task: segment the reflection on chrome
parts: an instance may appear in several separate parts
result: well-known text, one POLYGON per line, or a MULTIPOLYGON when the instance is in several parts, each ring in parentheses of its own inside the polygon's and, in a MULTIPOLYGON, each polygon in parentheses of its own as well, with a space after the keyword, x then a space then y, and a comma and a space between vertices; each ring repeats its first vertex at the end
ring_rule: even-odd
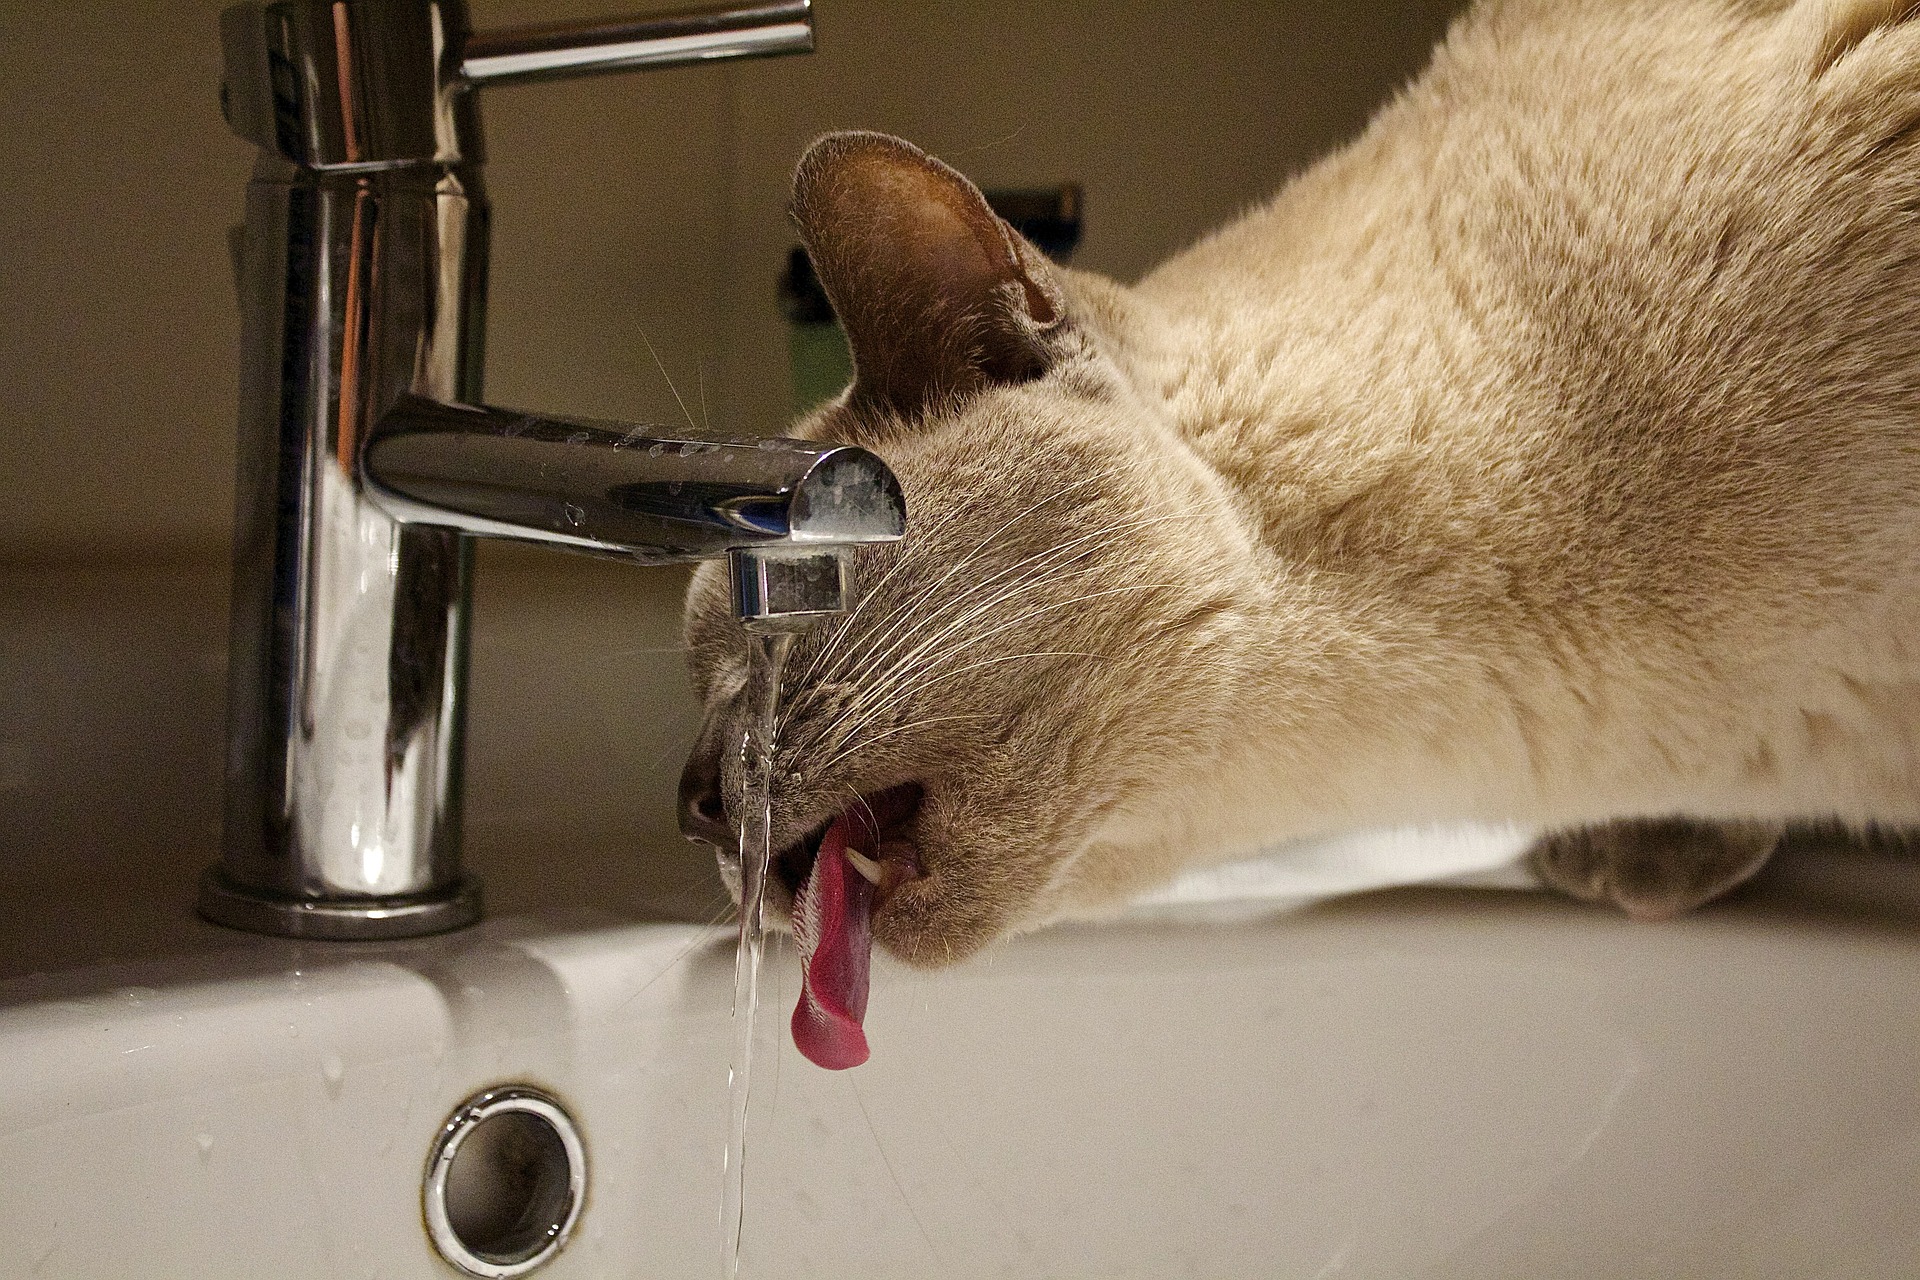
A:
MULTIPOLYGON (((390 938, 451 929, 479 918, 479 887, 460 870, 460 794, 471 536, 511 538, 654 564, 729 554, 751 568, 789 547, 840 558, 852 544, 900 538, 906 521, 898 482, 876 456, 856 448, 631 428, 494 409, 479 404, 487 229, 476 85, 810 49, 812 24, 806 0, 589 25, 474 36, 460 0, 286 0, 238 5, 223 14, 223 108, 233 129, 261 149, 249 190, 241 271, 242 347, 224 854, 202 881, 201 914, 244 929, 309 937, 390 938)), ((783 592, 742 595, 763 620, 838 608, 841 574, 819 571, 783 592)))

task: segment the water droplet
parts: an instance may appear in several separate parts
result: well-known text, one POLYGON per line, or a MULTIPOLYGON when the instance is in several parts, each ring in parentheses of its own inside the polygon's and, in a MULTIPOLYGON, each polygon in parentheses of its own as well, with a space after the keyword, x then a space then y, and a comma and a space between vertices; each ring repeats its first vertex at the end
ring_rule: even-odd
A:
POLYGON ((200 1160, 204 1164, 210 1163, 211 1155, 214 1146, 215 1140, 212 1134, 203 1132, 196 1135, 195 1142, 200 1160))
POLYGON ((685 457, 692 456, 700 452, 700 444, 693 442, 686 442, 681 444, 679 451, 680 456, 685 457))
POLYGON ((566 443, 570 446, 578 446, 584 444, 589 438, 589 432, 582 430, 570 434, 567 438, 566 443))
POLYGON ((571 526, 578 527, 584 521, 585 511, 581 506, 573 503, 566 503, 563 508, 565 516, 571 526))
POLYGON ((343 1061, 336 1053, 328 1052, 321 1059, 321 1071, 328 1094, 333 1097, 338 1097, 344 1079, 345 1069, 343 1061))
POLYGON ((664 443, 656 442, 649 447, 648 452, 650 456, 656 457, 661 456, 664 452, 666 447, 664 443))

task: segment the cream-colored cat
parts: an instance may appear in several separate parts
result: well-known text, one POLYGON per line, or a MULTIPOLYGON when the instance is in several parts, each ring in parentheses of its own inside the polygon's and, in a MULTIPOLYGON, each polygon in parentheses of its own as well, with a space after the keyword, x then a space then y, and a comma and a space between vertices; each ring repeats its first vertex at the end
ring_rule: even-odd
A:
MULTIPOLYGON (((1349 147, 1133 287, 1052 266, 998 222, 966 179, 901 141, 858 132, 821 139, 799 165, 792 210, 856 353, 856 383, 798 432, 872 446, 903 478, 912 519, 904 546, 862 554, 858 610, 800 643, 788 668, 776 792, 779 908, 806 879, 824 825, 863 801, 882 809, 873 934, 909 962, 952 962, 1000 935, 1155 885, 1182 868, 1289 838, 1390 823, 1493 819, 1560 829, 1534 856, 1551 883, 1652 916, 1690 907, 1755 870, 1790 819, 1920 822, 1920 17, 1894 0, 1506 0, 1459 21, 1428 70, 1349 147)), ((727 844, 744 646, 710 567, 689 597, 690 665, 709 718, 685 784, 689 830, 727 844)))

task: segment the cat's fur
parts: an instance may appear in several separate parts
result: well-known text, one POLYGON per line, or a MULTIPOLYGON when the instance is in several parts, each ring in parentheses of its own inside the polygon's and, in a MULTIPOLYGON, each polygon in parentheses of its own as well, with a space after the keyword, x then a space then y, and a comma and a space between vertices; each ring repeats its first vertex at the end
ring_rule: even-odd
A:
MULTIPOLYGON (((899 141, 865 133, 824 138, 801 163, 792 207, 856 352, 855 386, 802 423, 801 434, 869 444, 903 477, 912 517, 905 547, 861 554, 859 611, 801 642, 788 668, 775 839, 792 845, 861 793, 918 780, 926 794, 911 831, 924 874, 895 890, 875 919, 876 937, 910 962, 943 963, 1060 913, 1119 900, 1190 865, 1288 838, 1385 823, 1496 820, 1559 828, 1536 862, 1561 887, 1654 916, 1694 904, 1757 868, 1790 818, 1905 824, 1920 811, 1920 19, 1892 0, 1504 0, 1458 21, 1427 71, 1351 145, 1133 287, 1051 266, 997 222, 964 179, 899 141)), ((692 675, 710 710, 700 757, 732 779, 742 651, 717 572, 706 569, 688 602, 692 675)))

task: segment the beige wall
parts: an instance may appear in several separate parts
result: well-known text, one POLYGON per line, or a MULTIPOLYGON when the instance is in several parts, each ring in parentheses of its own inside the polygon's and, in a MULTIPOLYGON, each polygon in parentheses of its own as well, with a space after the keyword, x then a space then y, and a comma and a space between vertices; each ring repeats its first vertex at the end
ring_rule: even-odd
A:
MULTIPOLYGON (((681 413, 639 335, 648 334, 689 405, 744 429, 776 430, 785 406, 785 349, 772 287, 789 235, 780 211, 787 172, 808 137, 832 126, 876 127, 907 135, 990 185, 1081 180, 1089 197, 1082 265, 1128 277, 1272 188, 1282 176, 1360 127, 1371 107, 1419 64, 1453 0, 1205 0, 1184 4, 818 0, 819 51, 814 56, 490 91, 485 103, 496 227, 487 382, 493 400, 558 411, 670 421, 681 413)), ((225 231, 238 216, 250 151, 227 133, 216 110, 218 2, 31 4, 10 0, 0 12, 0 559, 222 553, 230 524, 235 333, 225 231)), ((581 0, 474 0, 476 26, 502 26, 591 14, 581 0)))

